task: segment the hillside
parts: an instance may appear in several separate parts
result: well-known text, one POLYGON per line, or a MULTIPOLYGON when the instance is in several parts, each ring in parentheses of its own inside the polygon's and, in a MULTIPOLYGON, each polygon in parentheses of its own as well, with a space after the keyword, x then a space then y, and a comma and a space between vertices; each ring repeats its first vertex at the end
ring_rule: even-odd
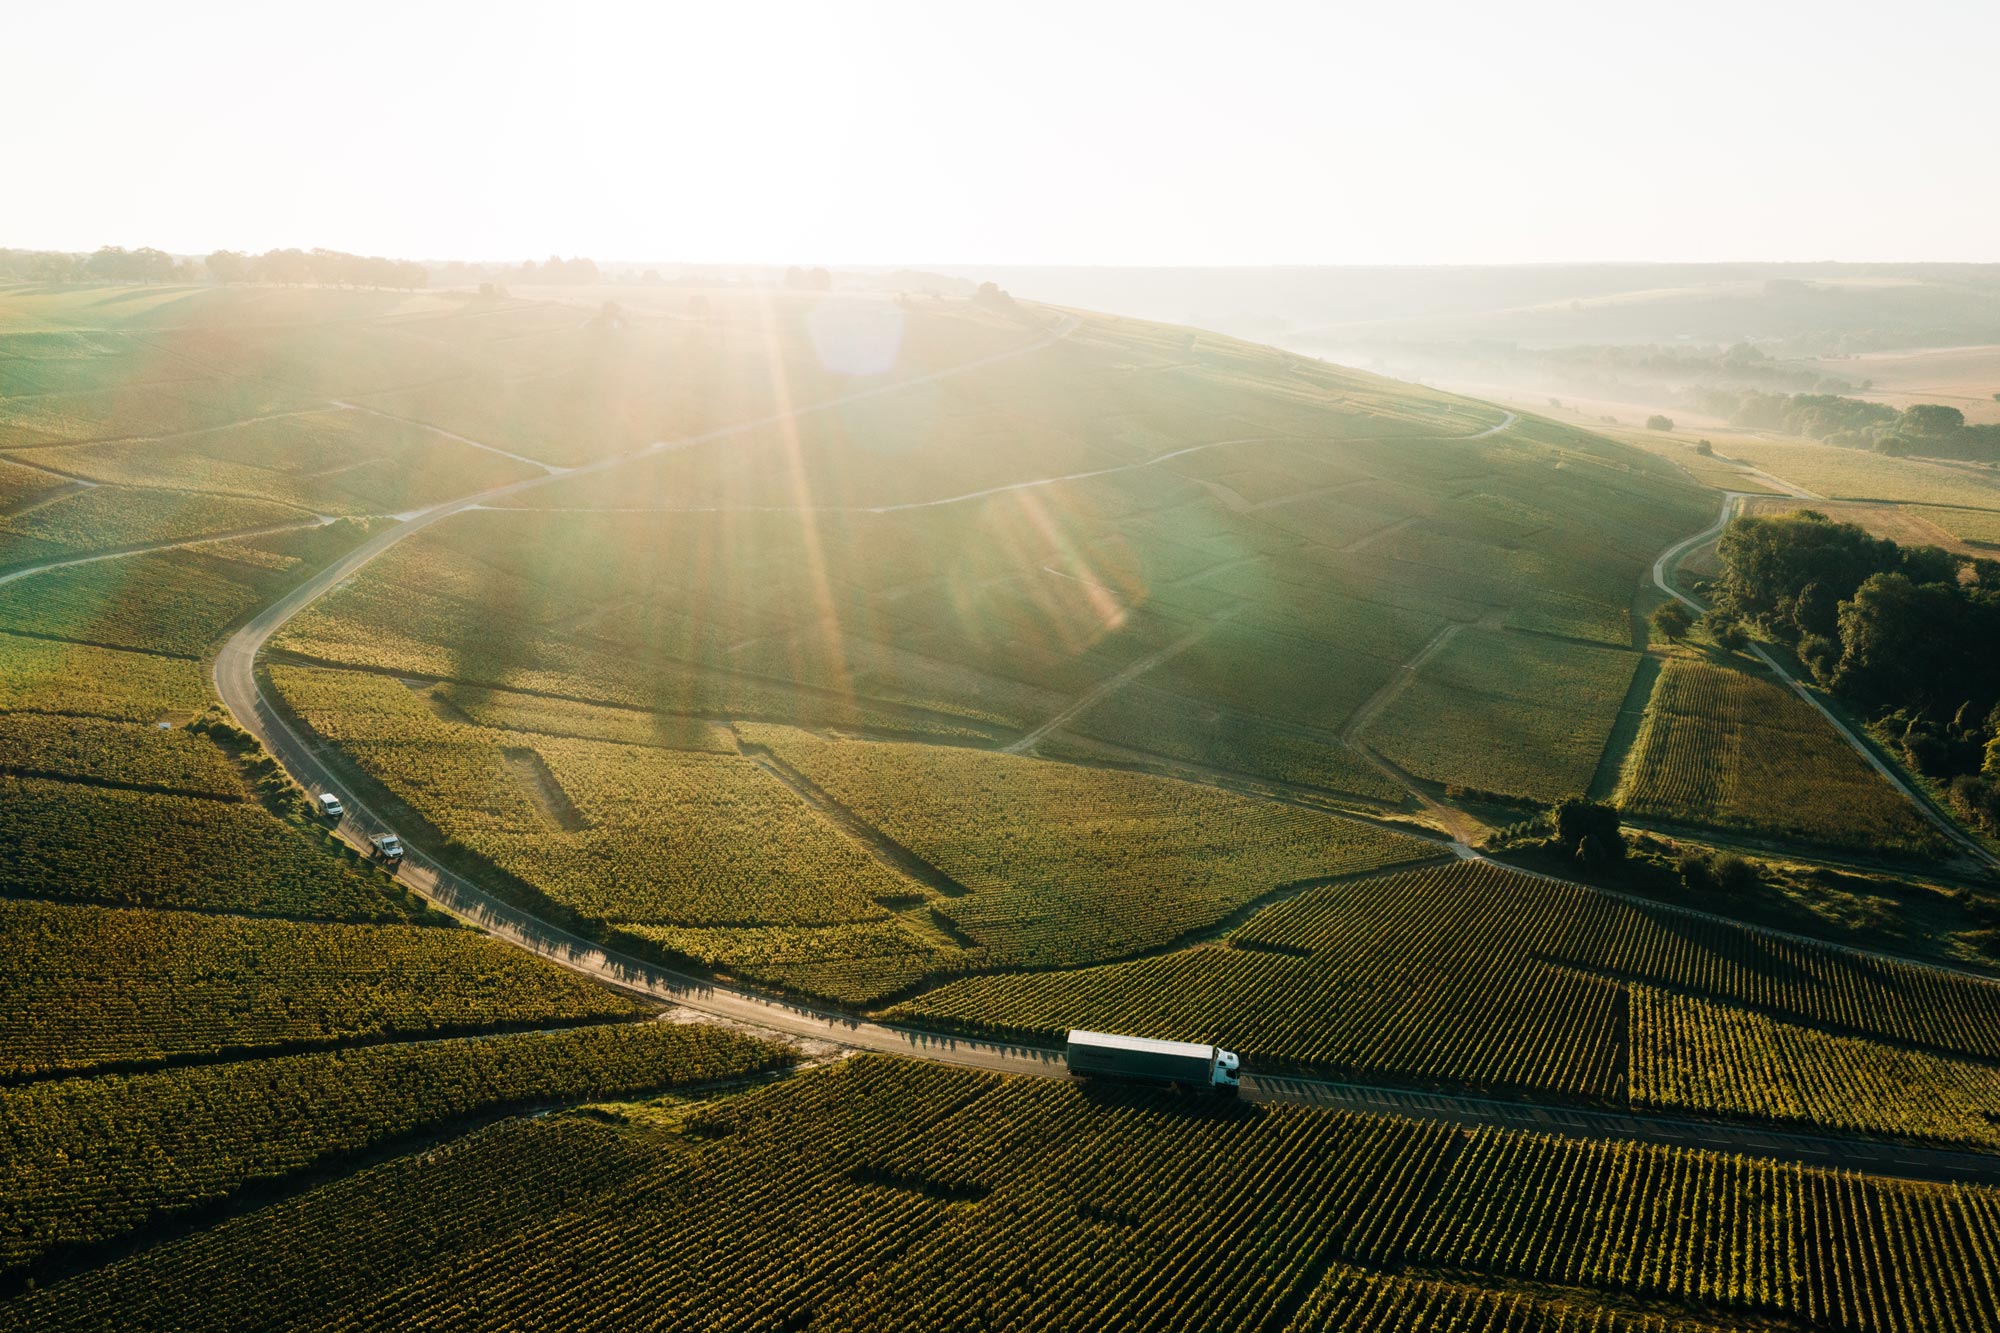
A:
POLYGON ((1203 332, 992 296, 945 299, 658 285, 547 299, 292 288, 0 287, 0 735, 1 1153, 0 1328, 133 1327, 1084 1327, 1962 1330, 2000 1310, 1981 1246, 2000 1201, 2000 981, 1938 960, 1974 954, 1986 898, 1918 877, 1973 869, 1825 717, 1740 653, 1653 640, 1644 615, 1722 500, 1666 455, 1552 420, 1203 332), (1785 934, 1748 895, 1668 902, 1490 863, 1474 849, 1565 795, 1612 793, 1698 858, 1745 838, 1825 858, 1898 905, 1898 957, 1831 918, 1785 934), (1079 1024, 1229 1045, 1251 1070, 1243 1103, 1070 1084, 1051 1048, 1079 1024), (390 828, 411 848, 399 865, 363 853, 390 828))

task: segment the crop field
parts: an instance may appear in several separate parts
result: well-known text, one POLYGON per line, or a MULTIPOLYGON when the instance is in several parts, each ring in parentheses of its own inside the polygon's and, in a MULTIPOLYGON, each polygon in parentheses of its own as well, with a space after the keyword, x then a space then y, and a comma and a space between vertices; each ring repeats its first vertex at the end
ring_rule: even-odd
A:
POLYGON ((165 728, 86 717, 0 712, 0 773, 142 787, 178 794, 239 801, 244 795, 244 785, 235 768, 207 738, 181 728, 165 728))
POLYGON ((272 598, 276 590, 269 575, 261 577, 239 565, 187 550, 170 550, 53 569, 0 586, 0 622, 15 632, 190 658, 199 656, 231 623, 272 598))
MULTIPOLYGON (((26 460, 110 486, 188 488, 230 496, 254 497, 318 514, 378 514, 402 512, 539 474, 541 469, 418 426, 358 410, 330 410, 248 422, 169 441, 120 442, 39 449, 18 455, 26 460)), ((230 524, 203 529, 224 532, 230 524)))
MULTIPOLYGON (((404 896, 373 870, 354 869, 253 803, 240 803, 241 784, 232 800, 194 799, 169 793, 109 789, 41 779, 0 777, 0 894, 139 907, 159 907, 360 921, 404 921, 413 910, 404 896)), ((0 733, 14 720, 0 717, 0 733)))
POLYGON ((1937 840, 1909 802, 1872 771, 1820 715, 1783 686, 1767 678, 1680 657, 1664 665, 1625 769, 1617 799, 1623 809, 1637 817, 1747 831, 1815 843, 1875 850, 1930 851, 1937 840))
MULTIPOLYGON (((1281 1077, 1236 1101, 849 1054, 817 1005, 917 1028, 920 1053, 961 1057, 976 1039, 1052 1045, 1073 1025, 1224 1044, 1251 1069, 1701 1122, 1716 1142, 1769 1152, 1773 1128, 1833 1137, 2000 1153, 2000 984, 1462 859, 1391 821, 1436 817, 1429 800, 1533 804, 1591 788, 1641 660, 1633 596, 1659 552, 1712 520, 1717 502, 1662 453, 1216 335, 1010 302, 667 283, 513 297, 257 286, 0 289, 0 569, 103 555, 0 584, 0 1330, 90 1328, 1237 1329, 1325 1333, 1986 1333, 2000 1324, 2000 1191, 1694 1151, 1288 1106, 1281 1077), (297 814, 266 759, 216 722, 216 697, 248 718, 238 676, 204 677, 224 635, 397 516, 525 480, 536 483, 412 530, 281 628, 256 676, 350 799, 349 838, 382 821, 507 907, 713 984, 703 1008, 833 1040, 793 1050, 690 1022, 431 912, 409 888, 297 814)), ((1921 849, 1929 835, 1820 720, 1768 680, 1670 656, 1621 779, 1632 815, 1838 848, 1921 849)), ((1751 441, 1759 465, 1831 495, 1877 495, 1971 535, 2000 498, 1980 471, 1751 441)))
POLYGON ((1465 629, 1424 662, 1408 684, 1362 734, 1361 739, 1416 776, 1449 787, 1466 787, 1520 799, 1547 800, 1588 790, 1638 662, 1637 654, 1516 633, 1465 629))
POLYGON ((1979 1143, 1993 1142, 1991 1125, 1971 1109, 1991 1092, 1990 1062, 2000 1047, 2000 983, 1936 971, 1621 901, 1578 886, 1539 881, 1490 865, 1450 864, 1333 884, 1263 909, 1221 942, 1093 969, 968 977, 920 994, 885 1011, 892 1021, 1048 1043, 1073 1026, 1218 1043, 1251 1062, 1428 1086, 1535 1091, 1583 1099, 1807 1121, 1819 1125, 1979 1143), (1884 1107, 1898 1069, 1935 1091, 1936 1104, 1893 1116, 1884 1107), (1753 1096, 1742 1088, 1790 1087, 1803 1078, 1811 1090, 1753 1096), (1850 1085, 1834 1073, 1845 1063, 1873 1074, 1850 1085), (1812 1055, 1822 1073, 1807 1077, 1798 1051, 1812 1055))
MULTIPOLYGON (((1375 772, 1321 745, 1445 623, 1482 620, 1622 646, 1631 642, 1630 592, 1650 556, 1706 519, 1707 502, 1664 464, 1552 422, 1524 421, 1489 437, 1490 409, 1220 340, 1203 340, 1191 358, 1178 337, 1125 321, 1089 319, 1068 339, 963 376, 853 403, 517 493, 503 510, 460 514, 392 551, 289 626, 277 646, 304 658, 675 714, 977 739, 1030 731, 1118 673, 1190 705, 1178 725, 1149 729, 1114 692, 1073 725, 1074 733, 1160 756, 1384 801, 1397 799, 1375 772)), ((726 383, 699 409, 631 392, 623 351, 566 344, 569 370, 517 386, 534 401, 492 395, 479 375, 369 399, 378 406, 555 461, 574 462, 656 437, 689 412, 714 421, 751 411, 726 383), (563 400, 591 365, 610 398, 563 400), (552 446, 549 420, 575 425, 552 446)), ((1516 712, 1554 711, 1511 745, 1467 749, 1452 785, 1530 795, 1559 778, 1518 771, 1514 752, 1555 740, 1559 773, 1581 768, 1594 739, 1560 700, 1517 697, 1516 712)), ((1032 338, 1029 324, 985 321, 923 356, 1032 338)), ((1457 730, 1491 729, 1463 700, 1457 730)))
POLYGON ((997 961, 1019 966, 1077 965, 1169 943, 1180 935, 1214 926, 1230 913, 1286 884, 1351 874, 1435 855, 1432 844, 1338 818, 1146 775, 1065 765, 956 747, 830 741, 799 731, 745 726, 745 739, 768 748, 844 808, 951 878, 964 892, 932 903, 932 908, 997 961))
POLYGON ((0 975, 0 1077, 160 1063, 164 1058, 314 1045, 367 1037, 414 1036, 630 1016, 632 1002, 471 931, 402 925, 348 925, 0 900, 0 937, 9 942, 9 965, 0 975))
POLYGON ((127 1329, 269 1326, 307 1312, 331 1330, 451 1322, 455 1328, 759 1328, 789 1321, 809 1330, 934 1328, 1356 1330, 1453 1328, 1641 1333, 1810 1326, 1845 1333, 1976 1333, 2000 1315, 2000 1283, 1985 1236, 2000 1216, 1994 1191, 1820 1171, 1717 1154, 1441 1126, 1297 1108, 1191 1104, 1158 1094, 1013 1080, 863 1056, 722 1102, 661 1113, 633 1107, 623 1121, 567 1116, 498 1125, 440 1151, 406 1157, 0 1304, 0 1328, 94 1328, 93 1312, 115 1307, 127 1329))
POLYGON ((741 756, 512 733, 445 721, 410 690, 389 677, 277 666, 271 676, 289 707, 444 834, 587 919, 624 924, 829 925, 887 916, 876 900, 904 896, 910 886, 881 867, 766 771, 741 756))
POLYGON ((0 1276, 54 1249, 102 1242, 190 1208, 226 1198, 249 1184, 287 1176, 348 1153, 462 1117, 540 1104, 626 1096, 738 1076, 790 1062, 791 1052, 713 1026, 634 1023, 311 1053, 122 1076, 49 1080, 0 1090, 0 1145, 8 1166, 0 1211, 0 1276))
MULTIPOLYGON (((1291 783, 1393 803, 1402 800, 1403 792, 1346 745, 1333 737, 1314 737, 1162 692, 1134 686, 1115 691, 1071 721, 1067 729, 1081 736, 1177 759, 1291 783)), ((1054 754, 1046 741, 1042 750, 1054 754)))
POLYGON ((1987 509, 1952 508, 1933 506, 1911 506, 1912 511, 1964 542, 1987 546, 2000 546, 2000 506, 1987 509))
POLYGON ((1047 1040, 1074 1026, 1215 1042, 1242 1054, 1253 1068, 1273 1064, 1484 1088, 1533 1088, 1604 1100, 1622 1093, 1624 997, 1618 984, 1550 964, 1535 957, 1554 902, 1518 877, 1492 867, 1452 865, 1330 885, 1267 908, 1218 946, 1207 945, 1137 961, 1077 971, 985 976, 953 982, 888 1011, 898 1021, 1047 1040))
POLYGON ((1727 452, 1812 493, 1835 499, 1871 500, 1994 511, 2000 509, 2000 473, 1916 460, 1893 458, 1866 451, 1819 444, 1731 440, 1727 452))
POLYGON ((2000 1130, 1992 1109, 2000 1105, 2000 1070, 1991 1065, 1952 1059, 1774 1021, 1755 1012, 1718 1005, 1645 986, 1634 986, 1631 998, 1633 1104, 1687 1108, 1925 1139, 1968 1142, 1990 1148, 2000 1147, 2000 1130))

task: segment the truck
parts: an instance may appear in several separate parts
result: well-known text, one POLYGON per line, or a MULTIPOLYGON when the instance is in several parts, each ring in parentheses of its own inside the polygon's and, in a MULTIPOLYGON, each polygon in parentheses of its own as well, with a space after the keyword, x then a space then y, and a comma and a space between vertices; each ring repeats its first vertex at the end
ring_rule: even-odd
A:
POLYGON ((1079 1029, 1068 1031, 1066 1038, 1066 1061, 1071 1074, 1080 1077, 1159 1082, 1212 1089, 1221 1094, 1239 1089, 1240 1058, 1234 1053, 1209 1044, 1161 1040, 1079 1029))
POLYGON ((379 858, 393 866, 403 859, 404 849, 397 835, 389 833, 370 837, 370 842, 379 858))

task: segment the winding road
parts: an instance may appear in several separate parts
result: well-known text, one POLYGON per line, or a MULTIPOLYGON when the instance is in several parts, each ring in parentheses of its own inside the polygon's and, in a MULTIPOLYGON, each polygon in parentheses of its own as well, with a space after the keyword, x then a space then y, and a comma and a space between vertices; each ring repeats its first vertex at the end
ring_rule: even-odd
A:
MULTIPOLYGON (((410 846, 397 878, 410 890, 462 921, 563 967, 714 1019, 800 1042, 890 1054, 1007 1074, 1068 1077, 1060 1051, 1027 1044, 971 1038, 882 1023, 704 978, 623 955, 536 918, 410 846)), ((1820 1138, 1734 1123, 1491 1099, 1285 1075, 1273 1072, 1244 1078, 1246 1097, 1485 1125, 1708 1148, 1932 1179, 2000 1180, 2000 1157, 1857 1138, 1820 1138)), ((927 375, 668 443, 661 442, 566 471, 551 471, 421 510, 371 538, 254 616, 225 642, 213 662, 213 682, 224 705, 302 787, 316 794, 340 787, 313 740, 291 724, 262 692, 255 660, 268 640, 291 619, 395 545, 452 515, 567 477, 613 468, 661 451, 743 434, 767 425, 1032 351, 1068 334, 1077 321, 1072 320, 1030 345, 927 375)), ((391 830, 365 802, 340 789, 347 811, 336 831, 350 846, 367 853, 371 836, 391 830)), ((1677 556, 1717 529, 1673 547, 1654 568, 1657 579, 1677 556)), ((1479 436, 1496 434, 1517 420, 1512 412, 1479 436)), ((1456 844, 1460 856, 1478 855, 1456 844)))
MULTIPOLYGON (((1874 749, 1761 645, 1751 641, 1748 651, 1817 713, 1860 755, 1864 762, 1910 802, 1929 823, 1966 854, 1989 869, 2000 870, 2000 858, 1961 830, 1881 759, 1874 749)), ((1717 518, 1709 527, 1666 549, 1652 565, 1652 580, 1659 590, 1699 615, 1709 608, 1674 585, 1671 578, 1677 565, 1688 553, 1720 535, 1751 493, 1727 491, 1717 518)))

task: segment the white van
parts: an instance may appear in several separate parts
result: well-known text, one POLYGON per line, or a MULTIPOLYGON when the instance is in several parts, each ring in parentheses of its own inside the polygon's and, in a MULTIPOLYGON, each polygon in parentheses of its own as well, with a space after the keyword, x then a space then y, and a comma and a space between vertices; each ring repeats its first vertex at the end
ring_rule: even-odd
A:
POLYGON ((322 793, 317 798, 321 813, 330 818, 338 819, 344 815, 344 807, 338 797, 332 793, 322 793))

